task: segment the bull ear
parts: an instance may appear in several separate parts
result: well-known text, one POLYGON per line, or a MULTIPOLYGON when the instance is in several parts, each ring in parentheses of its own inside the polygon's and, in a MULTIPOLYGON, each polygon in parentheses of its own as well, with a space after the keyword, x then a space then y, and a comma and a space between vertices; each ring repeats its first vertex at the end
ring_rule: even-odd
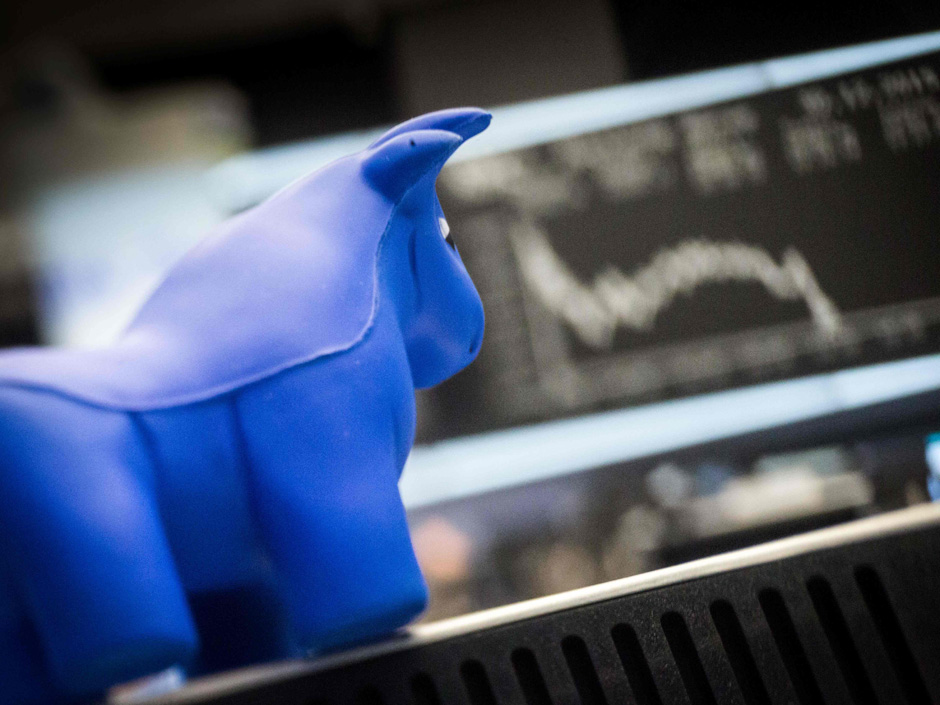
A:
POLYGON ((454 108, 429 113, 419 116, 400 124, 386 132, 369 147, 374 148, 386 142, 399 135, 419 130, 444 130, 457 134, 465 140, 470 138, 483 131, 490 123, 492 117, 489 113, 478 108, 454 108))
POLYGON ((363 165, 363 172, 367 180, 379 191, 392 200, 397 200, 421 178, 432 172, 436 175, 445 162, 463 141, 460 136, 451 132, 439 130, 419 130, 394 137, 375 148, 367 151, 363 165))

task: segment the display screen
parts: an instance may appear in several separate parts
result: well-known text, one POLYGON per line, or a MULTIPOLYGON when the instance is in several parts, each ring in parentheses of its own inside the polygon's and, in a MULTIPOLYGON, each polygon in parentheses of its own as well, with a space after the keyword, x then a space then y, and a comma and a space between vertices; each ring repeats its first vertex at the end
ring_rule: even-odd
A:
POLYGON ((475 365, 425 396, 420 441, 401 480, 418 556, 432 591, 429 620, 564 591, 746 546, 926 500, 923 437, 914 432, 814 446, 808 439, 774 442, 782 425, 823 418, 940 387, 940 53, 925 54, 813 81, 779 64, 761 67, 771 86, 741 70, 697 77, 717 95, 736 83, 740 99, 702 99, 691 77, 668 97, 693 96, 687 108, 617 122, 615 103, 650 102, 650 95, 608 95, 579 116, 592 129, 576 130, 570 122, 547 139, 538 137, 539 120, 514 133, 522 145, 506 140, 445 169, 438 186, 455 242, 483 298, 487 316, 485 344, 475 365), (752 431, 767 431, 764 446, 742 442, 752 431))
MULTIPOLYGON (((439 188, 459 249, 481 293, 487 313, 487 335, 478 363, 440 392, 458 432, 478 432, 594 410, 631 405, 937 352, 940 338, 940 53, 821 81, 462 162, 445 171, 439 188)), ((437 434, 455 435, 445 424, 437 434)))

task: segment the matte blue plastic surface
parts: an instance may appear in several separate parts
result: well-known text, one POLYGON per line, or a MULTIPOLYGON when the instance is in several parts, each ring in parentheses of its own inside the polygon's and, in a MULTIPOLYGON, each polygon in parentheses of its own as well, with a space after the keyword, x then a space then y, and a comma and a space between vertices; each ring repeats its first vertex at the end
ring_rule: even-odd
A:
POLYGON ((115 346, 102 350, 21 349, 0 354, 0 704, 93 698, 111 685, 176 665, 208 671, 338 646, 378 636, 405 624, 423 609, 428 594, 411 546, 397 481, 412 443, 415 419, 414 388, 435 385, 472 362, 482 341, 484 310, 448 233, 434 186, 439 169, 460 144, 489 125, 489 114, 473 108, 427 114, 393 129, 366 150, 331 164, 223 225, 174 267, 115 346))

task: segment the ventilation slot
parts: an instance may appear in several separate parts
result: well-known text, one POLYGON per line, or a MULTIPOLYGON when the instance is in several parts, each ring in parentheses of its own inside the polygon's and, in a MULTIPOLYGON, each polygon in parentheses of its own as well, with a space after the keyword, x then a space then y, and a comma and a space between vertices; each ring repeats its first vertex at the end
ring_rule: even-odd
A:
POLYGON ((562 642, 562 650, 580 699, 583 705, 606 705, 606 698, 604 694, 595 669, 584 641, 576 636, 568 636, 562 642))
POLYGON ((692 705, 717 705, 715 698, 693 641, 686 624, 681 615, 675 612, 668 612, 661 619, 662 628, 692 705))
POLYGON ((359 691, 355 700, 356 705, 383 705, 384 701, 379 691, 373 686, 366 686, 359 691))
POLYGON ((472 660, 464 663, 461 668, 461 675, 467 692, 472 705, 498 705, 489 679, 483 666, 479 661, 472 660))
POLYGON ((857 705, 877 705, 877 699, 866 668, 856 647, 841 609, 829 583, 821 577, 816 576, 807 581, 807 588, 813 605, 852 698, 857 705))
POLYGON ((411 680, 411 691, 415 705, 441 705, 440 697, 436 687, 431 678, 426 673, 418 673, 411 680))
POLYGON ((721 600, 713 603, 710 610, 714 623, 745 701, 746 705, 771 705, 769 694, 763 681, 742 627, 732 605, 728 601, 721 600))
POLYGON ((803 705, 824 705, 823 698, 785 603, 780 594, 774 589, 765 589, 759 593, 759 601, 776 643, 779 652, 797 695, 799 702, 803 705))
POLYGON ((881 638, 907 700, 911 705, 925 705, 931 702, 925 683, 889 598, 880 578, 872 568, 867 566, 856 569, 855 578, 872 619, 881 638))
POLYGON ((527 705, 551 705, 552 702, 544 679, 536 659, 531 650, 524 648, 519 648, 512 652, 511 661, 527 705))
POLYGON ((619 624, 613 628, 611 635, 629 683, 638 705, 663 705, 653 678, 652 673, 636 633, 633 628, 625 624, 619 624))

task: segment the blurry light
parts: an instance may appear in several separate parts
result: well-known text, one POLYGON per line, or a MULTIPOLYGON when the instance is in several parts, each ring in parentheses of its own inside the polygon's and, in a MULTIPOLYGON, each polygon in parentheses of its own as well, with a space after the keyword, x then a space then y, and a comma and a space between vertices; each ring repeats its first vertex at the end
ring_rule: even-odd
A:
POLYGON ((416 555, 424 573, 429 581, 451 583, 464 579, 469 575, 472 540, 466 534, 442 517, 432 516, 418 525, 412 532, 412 539, 416 555))
POLYGON ((444 441, 413 450, 399 485, 406 505, 411 508, 636 459, 686 447, 862 407, 940 388, 940 355, 933 355, 658 403, 444 441))

